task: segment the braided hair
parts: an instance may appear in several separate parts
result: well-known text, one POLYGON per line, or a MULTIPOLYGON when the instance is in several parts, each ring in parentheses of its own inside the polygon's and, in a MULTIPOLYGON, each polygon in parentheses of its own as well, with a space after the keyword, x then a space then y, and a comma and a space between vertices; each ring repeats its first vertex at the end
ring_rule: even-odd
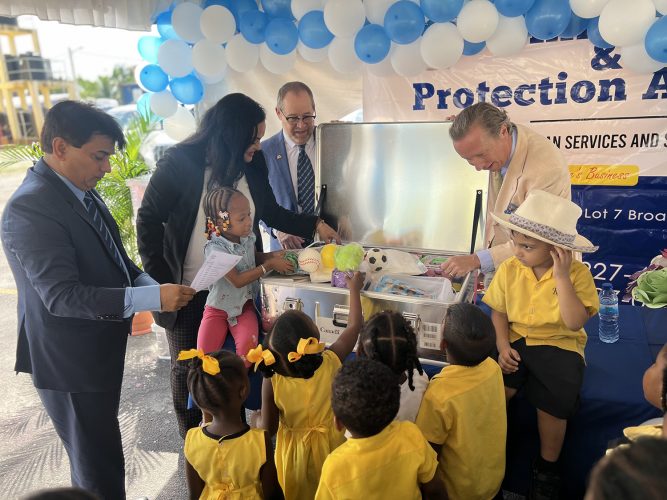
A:
POLYGON ((241 191, 228 187, 217 187, 208 191, 205 196, 203 202, 203 208, 206 219, 206 226, 205 231, 207 235, 207 239, 211 239, 213 233, 219 234, 216 227, 224 222, 220 220, 219 212, 227 212, 230 201, 234 195, 238 194, 242 195, 241 191))
POLYGON ((271 331, 265 338, 262 345, 263 349, 268 350, 274 355, 275 363, 267 366, 263 361, 258 366, 258 370, 268 379, 275 373, 288 377, 310 379, 323 362, 322 353, 310 354, 305 354, 298 360, 294 362, 288 362, 288 354, 296 350, 300 339, 311 337, 319 338, 319 332, 313 321, 304 312, 293 310, 285 312, 278 317, 271 331))
POLYGON ((398 377, 407 372, 408 385, 410 389, 414 391, 413 374, 416 369, 421 376, 424 372, 417 354, 417 337, 411 325, 400 313, 393 311, 384 311, 374 315, 364 326, 360 334, 357 352, 359 356, 364 356, 385 363, 398 377))
POLYGON ((241 358, 232 352, 221 350, 208 354, 218 360, 221 371, 215 375, 210 375, 203 370, 203 361, 197 357, 192 358, 189 363, 189 369, 187 377, 187 383, 188 389, 198 407, 202 409, 221 409, 227 407, 232 396, 232 392, 247 378, 247 370, 241 358))
POLYGON ((448 306, 444 321, 443 340, 447 345, 447 351, 452 358, 450 362, 465 366, 476 366, 492 354, 496 344, 495 329, 491 320, 479 307, 468 303, 459 303, 448 306))

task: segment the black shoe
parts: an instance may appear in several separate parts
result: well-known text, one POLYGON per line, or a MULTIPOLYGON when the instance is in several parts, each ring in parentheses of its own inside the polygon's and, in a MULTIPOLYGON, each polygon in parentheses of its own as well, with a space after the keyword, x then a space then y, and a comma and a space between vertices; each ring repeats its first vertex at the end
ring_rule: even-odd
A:
POLYGON ((559 500, 560 496, 561 482, 561 478, 558 472, 541 470, 534 465, 532 472, 532 476, 528 494, 528 500, 559 500))

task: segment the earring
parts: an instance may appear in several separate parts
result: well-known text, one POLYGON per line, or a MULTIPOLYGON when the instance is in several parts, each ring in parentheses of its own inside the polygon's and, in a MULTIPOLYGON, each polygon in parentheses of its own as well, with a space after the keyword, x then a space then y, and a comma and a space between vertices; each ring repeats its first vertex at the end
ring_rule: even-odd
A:
POLYGON ((226 211, 223 212, 219 210, 218 215, 222 221, 222 229, 223 231, 227 231, 230 225, 230 220, 229 213, 226 211))

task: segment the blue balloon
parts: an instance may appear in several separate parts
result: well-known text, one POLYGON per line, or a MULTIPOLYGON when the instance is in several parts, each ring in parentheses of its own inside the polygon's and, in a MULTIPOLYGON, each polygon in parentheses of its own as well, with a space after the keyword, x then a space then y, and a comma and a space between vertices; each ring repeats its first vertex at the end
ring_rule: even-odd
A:
POLYGON ((536 0, 532 7, 528 11, 526 15, 526 25, 529 33, 534 37, 541 40, 549 40, 559 36, 566 28, 570 21, 572 13, 568 2, 557 0, 536 0))
POLYGON ((464 44, 463 55, 470 56, 475 55, 481 52, 485 48, 486 44, 485 42, 474 43, 464 40, 464 44))
POLYGON ((159 92, 165 89, 169 83, 169 79, 166 73, 157 65, 151 64, 145 66, 141 71, 139 77, 141 84, 148 90, 154 92, 159 92))
POLYGON ((354 44, 355 52, 358 58, 365 63, 374 64, 378 63, 384 59, 389 52, 391 46, 391 42, 383 27, 377 24, 367 24, 355 36, 354 44))
POLYGON ((392 5, 387 11, 384 18, 384 27, 390 39, 399 44, 408 44, 418 39, 422 34, 424 29, 425 21, 424 15, 419 6, 408 0, 400 0, 392 5))
POLYGON ((157 29, 160 35, 164 40, 171 39, 181 39, 174 30, 171 21, 172 11, 168 10, 161 13, 157 16, 156 21, 157 29))
POLYGON ((647 52, 650 57, 662 63, 667 63, 667 16, 658 18, 649 29, 645 37, 645 47, 647 52))
POLYGON ((291 10, 291 0, 261 0, 261 2, 263 9, 269 16, 274 17, 281 17, 291 19, 295 18, 294 17, 291 10))
POLYGON ((598 25, 599 17, 589 19, 587 30, 587 34, 588 38, 592 44, 596 47, 603 48, 612 48, 613 46, 603 39, 599 31, 598 25))
POLYGON ((138 50, 143 59, 149 62, 153 63, 157 63, 157 56, 159 48, 164 41, 161 37, 148 36, 144 36, 139 39, 138 44, 138 50))
POLYGON ((176 78, 172 79, 169 85, 173 96, 179 101, 184 104, 196 104, 202 99, 204 92, 203 86, 200 80, 193 74, 190 74, 184 77, 176 78))
POLYGON ((265 39, 265 32, 269 19, 268 15, 258 10, 251 10, 240 14, 239 30, 246 40, 254 44, 264 43, 265 39))
POLYGON ((139 114, 146 118, 152 118, 155 116, 152 112, 150 106, 150 99, 151 93, 143 93, 139 98, 136 103, 137 110, 139 114))
POLYGON ((296 47, 298 40, 298 30, 293 21, 287 18, 282 18, 278 17, 271 20, 266 27, 265 34, 266 43, 270 50, 279 55, 285 55, 291 53, 296 47))
POLYGON ((532 7, 536 0, 495 0, 495 5, 498 12, 505 17, 516 17, 524 14, 532 7))
POLYGON ((328 45, 335 36, 328 30, 324 21, 323 11, 319 10, 315 10, 307 13, 300 19, 298 26, 299 37, 305 46, 315 49, 319 49, 328 45))
POLYGON ((458 15, 463 5, 464 0, 420 0, 420 5, 423 12, 428 18, 435 22, 447 22, 455 19, 458 15))
POLYGON ((586 30, 588 26, 589 19, 582 18, 578 16, 573 12, 569 23, 565 30, 560 34, 560 38, 575 38, 586 30))

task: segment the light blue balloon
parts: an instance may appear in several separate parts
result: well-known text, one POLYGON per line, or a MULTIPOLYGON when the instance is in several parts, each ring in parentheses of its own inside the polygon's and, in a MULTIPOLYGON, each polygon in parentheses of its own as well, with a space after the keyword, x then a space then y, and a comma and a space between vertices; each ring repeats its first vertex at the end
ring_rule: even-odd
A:
POLYGON ((557 0, 536 0, 533 5, 526 14, 526 25, 529 33, 534 37, 541 40, 549 40, 559 36, 567 27, 570 21, 572 13, 570 9, 569 2, 557 0))
POLYGON ((650 57, 662 63, 667 63, 667 16, 658 18, 649 29, 645 37, 645 47, 647 52, 650 57))
POLYGON ((560 34, 560 38, 575 38, 586 30, 588 26, 589 19, 582 18, 578 16, 573 12, 569 23, 565 30, 560 34))
POLYGON ((173 96, 180 102, 184 104, 196 104, 202 99, 204 92, 203 86, 200 80, 193 74, 190 74, 184 77, 176 78, 172 79, 169 85, 173 96))
POLYGON ((603 39, 599 31, 598 23, 599 21, 599 17, 595 17, 590 19, 588 23, 587 32, 587 36, 590 41, 595 47, 604 48, 612 48, 613 46, 603 39))
POLYGON ((262 7, 265 13, 272 17, 280 17, 289 19, 293 19, 294 17, 291 10, 291 0, 261 0, 262 7))
POLYGON ((142 58, 147 61, 151 63, 157 63, 157 56, 159 48, 164 41, 161 37, 148 36, 144 36, 139 39, 138 44, 138 51, 142 58))
POLYGON ((387 11, 384 18, 384 27, 387 34, 391 40, 399 44, 408 44, 413 42, 419 38, 422 34, 424 29, 425 21, 424 15, 420 7, 408 0, 400 0, 392 5, 387 11))
POLYGON ((496 8, 500 14, 506 17, 516 17, 524 14, 532 7, 536 0, 495 0, 495 4, 496 8))
POLYGON ((485 48, 486 44, 485 42, 474 43, 464 40, 464 44, 463 55, 470 56, 475 55, 481 52, 485 48))
POLYGON ((298 40, 298 29, 292 20, 278 17, 271 20, 266 27, 265 34, 266 43, 270 50, 279 55, 285 55, 291 53, 296 47, 298 40))
POLYGON ((168 10, 161 13, 157 16, 156 21, 157 29, 161 36, 163 40, 172 39, 181 39, 174 30, 171 21, 172 11, 168 10))
POLYGON ((355 53, 360 60, 369 64, 376 64, 383 60, 389 52, 391 46, 391 42, 383 27, 377 24, 367 24, 356 34, 354 42, 355 53))
POLYGON ((319 49, 328 45, 335 36, 328 30, 324 21, 323 11, 319 10, 315 10, 306 13, 300 20, 298 26, 299 37, 305 46, 315 49, 319 49))
POLYGON ((268 15, 258 10, 250 10, 240 14, 239 30, 246 40, 254 44, 264 43, 265 39, 265 32, 269 19, 268 15))
POLYGON ((153 115, 150 106, 150 99, 151 93, 143 93, 139 98, 136 104, 138 113, 146 118, 151 118, 156 115, 153 115))
POLYGON ((455 19, 458 15, 463 5, 464 0, 420 0, 420 6, 425 16, 435 22, 447 22, 455 19))
POLYGON ((152 92, 159 92, 165 89, 169 83, 169 79, 166 73, 156 64, 151 64, 145 66, 141 71, 139 77, 141 84, 148 90, 152 92))

